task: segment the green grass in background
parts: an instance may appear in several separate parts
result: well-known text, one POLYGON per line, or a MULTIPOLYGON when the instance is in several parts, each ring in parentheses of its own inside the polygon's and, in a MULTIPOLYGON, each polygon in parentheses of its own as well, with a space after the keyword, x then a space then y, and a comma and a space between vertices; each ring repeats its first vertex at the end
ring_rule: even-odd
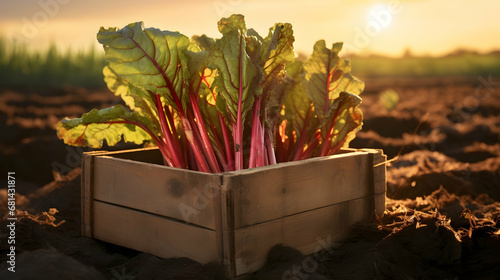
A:
POLYGON ((0 85, 70 85, 93 86, 102 86, 106 84, 103 81, 102 69, 106 63, 103 54, 93 48, 86 51, 60 50, 53 44, 44 50, 40 50, 30 51, 25 43, 17 43, 12 41, 8 41, 4 38, 0 36, 0 85))
MULTIPOLYGON (((104 51, 91 48, 85 51, 61 50, 54 45, 42 50, 30 51, 33 47, 28 48, 27 44, 12 42, 0 36, 0 85, 58 86, 63 85, 90 86, 104 86, 102 69, 106 62, 104 58, 104 51)), ((361 78, 370 77, 434 77, 457 76, 474 78, 480 75, 489 75, 500 76, 500 52, 494 52, 487 54, 481 54, 464 51, 461 51, 442 57, 421 56, 417 57, 409 55, 399 58, 392 58, 373 55, 369 56, 352 56, 348 58, 352 62, 353 74, 361 78)))
POLYGON ((356 56, 350 57, 354 74, 361 77, 443 77, 448 76, 469 77, 473 78, 479 75, 487 75, 500 76, 500 52, 492 52, 488 54, 480 54, 473 52, 463 51, 440 57, 420 56, 407 56, 399 58, 393 58, 377 56, 372 56, 364 57, 356 56))

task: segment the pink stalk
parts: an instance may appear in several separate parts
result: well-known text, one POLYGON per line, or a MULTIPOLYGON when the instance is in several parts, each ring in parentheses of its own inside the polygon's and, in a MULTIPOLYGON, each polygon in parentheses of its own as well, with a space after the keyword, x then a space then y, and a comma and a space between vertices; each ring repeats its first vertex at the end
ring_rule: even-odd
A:
MULTIPOLYGON (((176 151, 182 151, 181 146, 179 138, 176 127, 170 107, 171 106, 165 105, 167 106, 164 106, 166 117, 167 115, 168 124, 172 132, 173 137, 172 138, 174 146, 174 149, 176 149, 176 151)), ((179 156, 182 160, 181 164, 182 163, 185 168, 187 168, 186 161, 184 156, 179 156)))
POLYGON ((331 145, 330 140, 332 136, 333 130, 336 123, 336 120, 338 116, 339 112, 339 107, 340 109, 342 104, 339 104, 335 113, 334 117, 332 118, 332 122, 327 132, 325 139, 323 139, 323 145, 322 150, 320 156, 325 156, 327 155, 329 150, 330 150, 331 145))
POLYGON ((268 162, 266 165, 272 164, 276 164, 276 157, 273 145, 273 141, 271 139, 271 132, 270 134, 268 129, 267 131, 266 129, 264 137, 266 152, 267 150, 267 156, 266 158, 268 162))
POLYGON ((256 163, 256 167, 264 166, 265 164, 266 153, 265 149, 264 140, 264 132, 263 125, 259 118, 258 119, 258 123, 257 121, 258 127, 257 144, 256 163))
POLYGON ((318 133, 308 144, 308 145, 307 149, 303 152, 301 157, 300 160, 309 158, 311 157, 314 150, 318 147, 319 143, 320 136, 318 133))
POLYGON ((291 161, 295 161, 300 159, 303 152, 304 147, 306 139, 306 131, 309 120, 312 113, 313 107, 314 106, 309 106, 309 108, 304 121, 304 125, 301 131, 301 134, 298 142, 297 143, 294 156, 291 161))
POLYGON ((130 38, 134 44, 138 47, 157 69, 158 71, 165 81, 168 88, 175 104, 177 108, 181 122, 185 132, 186 137, 192 148, 199 167, 200 171, 207 172, 211 172, 207 165, 200 148, 198 144, 194 142, 193 130, 189 122, 183 109, 181 101, 177 94, 171 81, 168 77, 163 67, 159 65, 157 61, 146 52, 141 46, 141 45, 132 38, 130 38))
POLYGON ((195 157, 193 151, 193 150, 190 145, 188 145, 186 150, 187 152, 188 161, 191 168, 191 170, 198 170, 198 168, 195 157))
POLYGON ((237 113, 236 124, 233 123, 233 136, 234 140, 235 162, 235 170, 239 170, 243 169, 243 134, 242 115, 243 89, 242 78, 243 80, 242 73, 242 64, 241 66, 242 55, 241 46, 243 38, 240 37, 240 43, 239 41, 240 46, 239 51, 240 49, 239 58, 239 91, 238 100, 237 113))
MULTIPOLYGON (((262 158, 264 159, 263 164, 262 166, 266 166, 269 165, 269 160, 268 156, 265 156, 262 158)), ((267 155, 268 155, 267 149, 268 148, 264 147, 264 153, 267 155)))
POLYGON ((251 143, 249 161, 249 168, 259 167, 264 165, 264 159, 263 161, 264 153, 264 147, 261 122, 259 117, 260 113, 261 97, 259 96, 254 104, 252 112, 252 122, 251 143))
POLYGON ((172 156, 172 160, 174 165, 174 167, 183 167, 183 163, 181 158, 179 154, 180 151, 175 149, 175 146, 173 142, 173 137, 170 128, 168 127, 167 120, 165 114, 159 94, 157 94, 159 93, 155 94, 156 100, 156 105, 159 115, 161 128, 168 148, 172 156))
POLYGON ((228 164, 226 158, 226 154, 222 147, 219 135, 216 128, 210 119, 208 124, 212 131, 214 140, 213 139, 216 149, 214 149, 214 152, 218 160, 219 166, 225 172, 230 171, 228 168, 228 164))
POLYGON ((203 147, 207 156, 208 163, 213 173, 220 173, 221 171, 218 164, 211 142, 209 138, 205 124, 200 110, 197 96, 194 93, 189 95, 194 115, 196 119, 196 123, 198 127, 199 133, 201 137, 201 142, 203 143, 202 147, 203 147))
POLYGON ((200 171, 210 173, 210 169, 205 159, 203 152, 200 147, 200 142, 198 142, 196 138, 200 136, 196 134, 197 132, 198 131, 192 129, 192 127, 196 127, 190 123, 194 121, 192 118, 188 118, 184 117, 185 118, 181 118, 182 124, 183 125, 186 137, 190 145, 193 150, 194 157, 195 157, 199 172, 200 171))
POLYGON ((221 113, 219 111, 218 113, 219 119, 222 130, 223 137, 224 141, 225 151, 227 163, 227 167, 229 171, 231 171, 235 170, 234 163, 231 151, 232 151, 231 145, 230 134, 229 129, 226 124, 221 113))

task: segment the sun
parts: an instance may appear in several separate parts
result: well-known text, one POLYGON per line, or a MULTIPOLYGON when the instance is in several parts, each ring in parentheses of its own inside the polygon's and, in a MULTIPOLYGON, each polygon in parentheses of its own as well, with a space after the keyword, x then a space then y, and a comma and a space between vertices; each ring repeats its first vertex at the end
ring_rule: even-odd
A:
POLYGON ((384 29, 390 26, 393 17, 393 13, 392 9, 388 6, 384 4, 378 4, 373 6, 372 6, 367 15, 367 22, 373 25, 377 25, 381 28, 379 29, 384 29))

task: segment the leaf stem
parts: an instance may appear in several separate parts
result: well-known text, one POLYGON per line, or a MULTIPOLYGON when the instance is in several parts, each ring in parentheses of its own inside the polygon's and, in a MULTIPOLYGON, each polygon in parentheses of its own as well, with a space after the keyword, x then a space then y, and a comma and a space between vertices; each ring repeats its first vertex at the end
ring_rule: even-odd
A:
POLYGON ((160 120, 160 123, 165 141, 172 157, 172 162, 173 160, 174 167, 183 167, 184 165, 180 156, 178 153, 181 151, 177 150, 176 151, 176 147, 173 141, 173 136, 171 131, 167 123, 167 121, 160 97, 158 93, 155 94, 156 105, 158 112, 160 120))
POLYGON ((235 170, 233 157, 232 154, 233 148, 232 150, 231 144, 229 128, 227 126, 221 113, 219 111, 218 113, 219 121, 222 129, 222 133, 223 137, 226 157, 228 167, 227 167, 229 171, 231 171, 235 170))
POLYGON ((304 120, 304 124, 303 124, 301 132, 300 137, 295 147, 294 156, 291 161, 295 161, 300 159, 302 155, 306 139, 306 134, 307 128, 310 118, 312 114, 313 108, 312 103, 309 107, 308 111, 304 120))
POLYGON ((235 170, 239 170, 243 169, 243 145, 242 141, 243 137, 242 114, 243 90, 243 76, 242 61, 243 57, 242 52, 242 43, 244 37, 240 36, 239 41, 239 83, 239 87, 237 112, 236 125, 233 124, 234 128, 233 134, 234 140, 235 162, 235 170))
POLYGON ((207 160, 212 172, 217 173, 221 172, 213 149, 212 144, 209 138, 207 131, 199 105, 199 101, 196 94, 190 94, 189 96, 196 121, 203 145, 204 150, 208 157, 207 160))

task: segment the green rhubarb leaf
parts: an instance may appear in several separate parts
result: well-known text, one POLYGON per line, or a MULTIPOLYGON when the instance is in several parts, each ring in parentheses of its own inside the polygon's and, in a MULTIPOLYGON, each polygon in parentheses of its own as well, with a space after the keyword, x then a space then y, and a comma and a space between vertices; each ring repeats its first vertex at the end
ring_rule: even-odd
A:
POLYGON ((131 85, 139 89, 161 94, 164 100, 170 105, 180 110, 179 106, 183 106, 187 100, 184 84, 188 74, 186 58, 184 54, 190 43, 189 39, 185 36, 177 32, 164 31, 154 28, 144 28, 142 22, 136 22, 128 25, 121 29, 113 28, 106 29, 101 27, 97 36, 98 40, 104 47, 106 59, 109 61, 109 67, 120 77, 131 85))
MULTIPOLYGON (((258 37, 254 36, 248 36, 245 38, 246 48, 246 52, 247 54, 250 58, 253 64, 256 66, 262 66, 262 59, 261 54, 262 46, 262 42, 258 37)), ((256 69, 259 73, 261 77, 263 72, 262 67, 261 67, 257 67, 256 69)))
POLYGON ((193 48, 192 51, 186 51, 186 55, 188 59, 189 82, 190 89, 190 93, 196 94, 200 91, 203 91, 203 76, 208 63, 209 52, 199 50, 195 52, 193 48))
POLYGON ((231 21, 224 19, 219 22, 219 29, 223 33, 223 37, 216 42, 211 57, 212 67, 217 69, 218 76, 213 79, 212 87, 217 91, 217 104, 223 104, 218 100, 222 97, 226 106, 228 119, 230 119, 232 123, 236 123, 238 118, 238 109, 241 105, 241 120, 243 124, 248 111, 252 108, 254 98, 260 94, 262 89, 255 85, 255 78, 257 71, 246 51, 246 44, 245 39, 241 31, 244 26, 244 21, 240 23, 240 18, 233 15, 230 19, 235 21, 231 21))
POLYGON ((350 74, 351 70, 350 62, 339 57, 339 53, 342 48, 342 43, 334 43, 331 49, 326 48, 324 39, 315 43, 313 53, 304 63, 306 87, 307 94, 314 104, 316 114, 321 118, 328 114, 334 102, 339 96, 341 92, 348 92, 352 94, 358 95, 364 90, 364 83, 350 74))
POLYGON ((265 74, 263 83, 270 83, 272 79, 280 82, 285 76, 285 68, 286 64, 293 61, 295 55, 293 46, 294 40, 292 25, 288 23, 277 23, 271 28, 270 28, 268 36, 262 41, 262 53, 261 51, 264 72, 265 74))
POLYGON ((108 89, 113 92, 116 96, 120 96, 124 102, 130 109, 135 110, 139 109, 141 107, 136 105, 136 97, 131 94, 128 83, 117 75, 109 66, 105 66, 103 69, 104 80, 107 85, 108 89))
POLYGON ((342 147, 347 147, 350 141, 355 138, 356 132, 360 130, 362 125, 363 117, 362 111, 359 108, 362 99, 356 95, 344 92, 341 92, 338 98, 333 102, 332 109, 326 119, 331 121, 325 122, 320 126, 324 136, 330 135, 330 139, 327 140, 332 148, 329 154, 332 154, 342 147))
POLYGON ((213 46, 215 43, 215 39, 209 37, 204 34, 200 36, 198 36, 196 35, 191 37, 191 44, 197 45, 199 49, 203 51, 210 51, 213 46))
POLYGON ((159 131, 160 125, 158 121, 158 113, 156 109, 152 95, 148 91, 134 87, 122 78, 117 75, 108 65, 103 68, 104 80, 108 87, 116 96, 120 96, 128 107, 139 114, 146 117, 149 121, 152 127, 152 131, 159 131))
POLYGON ((291 131, 295 131, 297 137, 299 138, 303 134, 310 136, 313 136, 317 128, 318 122, 312 111, 312 103, 308 96, 303 82, 304 77, 303 63, 297 60, 290 63, 286 66, 286 70, 289 82, 286 89, 287 94, 284 102, 285 108, 285 113, 284 117, 288 120, 287 127, 287 134, 291 134, 291 131))
POLYGON ((240 14, 234 14, 227 18, 223 18, 219 21, 218 22, 218 28, 219 32, 223 34, 223 35, 229 32, 231 32, 236 31, 242 35, 246 34, 247 32, 244 16, 240 14))
POLYGON ((256 41, 262 42, 264 39, 259 35, 257 31, 252 28, 251 28, 247 30, 247 37, 254 37, 258 40, 256 41))
POLYGON ((263 89, 263 98, 264 118, 268 126, 274 127, 279 117, 286 91, 286 85, 282 82, 286 76, 285 68, 287 64, 293 61, 295 56, 293 48, 294 39, 292 25, 288 23, 277 23, 269 30, 269 34, 263 41, 261 50, 263 75, 260 85, 263 89))
POLYGON ((130 112, 120 105, 115 106, 100 110, 94 109, 88 113, 83 114, 81 118, 69 119, 64 119, 56 125, 58 138, 64 140, 65 144, 76 146, 87 146, 93 148, 101 148, 105 139, 109 146, 111 147, 123 139, 126 142, 131 142, 137 144, 142 144, 143 142, 152 140, 150 135, 143 129, 140 126, 147 128, 148 124, 148 119, 134 112, 130 112))

